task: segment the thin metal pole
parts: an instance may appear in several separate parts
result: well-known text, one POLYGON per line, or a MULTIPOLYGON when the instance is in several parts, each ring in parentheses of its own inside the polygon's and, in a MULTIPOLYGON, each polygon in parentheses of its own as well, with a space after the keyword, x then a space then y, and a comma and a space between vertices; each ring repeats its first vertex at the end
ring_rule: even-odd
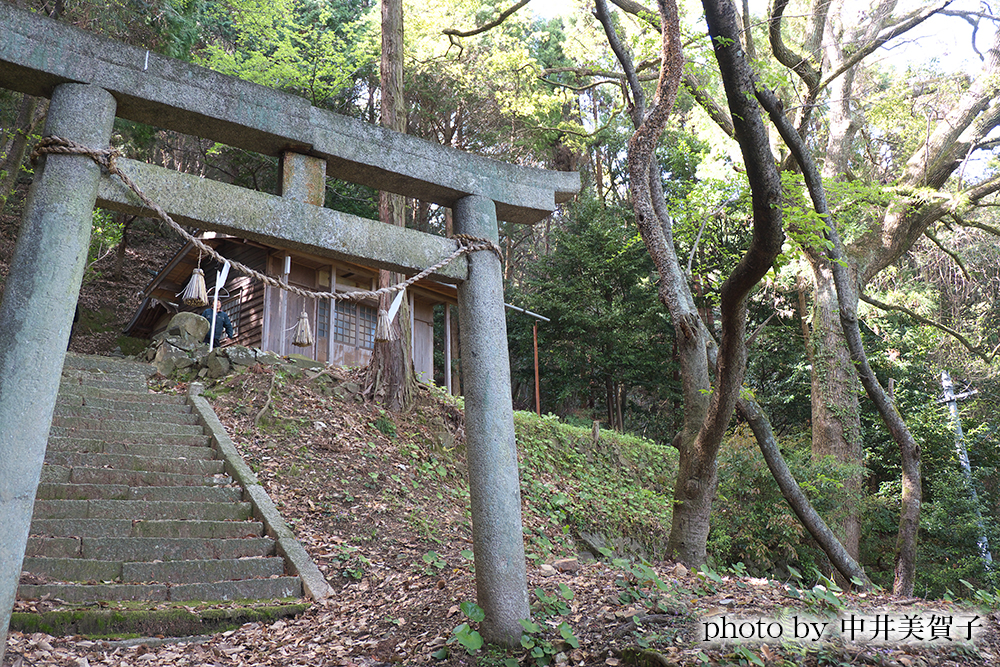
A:
POLYGON ((452 342, 451 337, 451 305, 445 302, 444 307, 444 368, 445 386, 448 394, 452 395, 452 370, 451 347, 452 342))
POLYGON ((538 348, 537 331, 537 320, 533 325, 534 360, 535 399, 536 407, 536 414, 541 418, 540 409, 539 376, 538 348))

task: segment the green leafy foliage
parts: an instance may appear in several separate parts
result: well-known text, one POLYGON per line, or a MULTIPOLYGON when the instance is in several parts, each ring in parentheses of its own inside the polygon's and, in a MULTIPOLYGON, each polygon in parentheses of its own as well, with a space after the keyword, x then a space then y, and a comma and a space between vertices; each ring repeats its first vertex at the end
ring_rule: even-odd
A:
MULTIPOLYGON (((671 369, 673 333, 664 309, 658 303, 651 260, 636 230, 628 225, 632 213, 603 207, 598 201, 587 198, 574 205, 563 229, 554 234, 554 251, 540 262, 536 274, 509 296, 514 302, 551 319, 538 327, 542 389, 542 408, 563 415, 582 413, 585 405, 603 406, 605 416, 620 396, 628 430, 644 430, 655 437, 666 437, 673 427, 673 415, 659 410, 676 396, 677 389, 664 379, 671 369)), ((533 390, 533 320, 512 311, 507 315, 513 374, 517 386, 533 390)))
POLYGON ((437 552, 432 550, 422 555, 422 559, 426 566, 425 570, 427 574, 436 575, 443 570, 447 564, 437 552))
POLYGON ((528 663, 541 667, 551 664, 555 655, 565 648, 579 648, 579 641, 576 637, 571 626, 563 620, 556 628, 560 639, 557 644, 547 638, 545 631, 540 624, 521 618, 520 623, 524 631, 521 637, 520 644, 527 652, 528 663))
MULTIPOLYGON (((820 582, 809 588, 800 588, 794 583, 789 583, 787 588, 789 596, 803 601, 810 610, 828 615, 835 615, 846 608, 846 604, 842 597, 843 591, 834 581, 822 575, 817 572, 820 582)), ((796 581, 801 582, 801 575, 793 568, 789 568, 790 573, 796 581)))
POLYGON ((363 578, 367 567, 372 563, 361 551, 360 547, 343 544, 339 544, 334 547, 335 554, 332 560, 334 568, 340 572, 341 576, 355 580, 359 580, 363 578))
MULTIPOLYGON (((821 555, 806 539, 805 531, 784 500, 766 464, 748 427, 741 426, 726 441, 718 458, 719 474, 718 496, 714 506, 708 548, 714 562, 723 565, 743 564, 746 572, 758 576, 765 575, 782 576, 792 563, 807 568, 815 567, 821 555)), ((788 446, 784 454, 793 474, 817 510, 830 522, 835 519, 844 497, 844 481, 851 473, 850 467, 836 463, 831 457, 814 460, 807 447, 788 446)))
POLYGON ((359 92, 363 73, 371 68, 377 57, 376 42, 378 23, 365 2, 329 2, 317 0, 232 0, 211 4, 206 17, 211 30, 203 47, 196 52, 196 61, 210 69, 306 97, 313 105, 340 110, 351 106, 359 92))

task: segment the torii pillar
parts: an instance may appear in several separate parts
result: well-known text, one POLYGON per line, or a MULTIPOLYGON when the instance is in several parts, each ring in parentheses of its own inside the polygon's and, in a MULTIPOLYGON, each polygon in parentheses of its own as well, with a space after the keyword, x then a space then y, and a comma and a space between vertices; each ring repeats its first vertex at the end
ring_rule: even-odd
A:
MULTIPOLYGON (((11 612, 14 604, 61 375, 88 252, 92 221, 101 169, 89 156, 50 154, 43 157, 29 193, 0 308, 0 470, 0 523, 5 537, 0 543, 0 661, 2 664, 11 612)), ((117 103, 110 93, 93 85, 63 84, 54 89, 44 134, 58 136, 98 150, 108 148, 117 103)))
MULTIPOLYGON (((498 257, 488 251, 478 251, 469 256, 468 279, 458 286, 458 304, 462 324, 460 333, 465 401, 465 421, 478 604, 485 610, 484 641, 510 646, 517 645, 523 630, 518 620, 529 618, 517 454, 515 439, 501 265, 498 257)), ((495 202, 482 196, 468 196, 458 201, 454 209, 455 232, 499 242, 495 202)))

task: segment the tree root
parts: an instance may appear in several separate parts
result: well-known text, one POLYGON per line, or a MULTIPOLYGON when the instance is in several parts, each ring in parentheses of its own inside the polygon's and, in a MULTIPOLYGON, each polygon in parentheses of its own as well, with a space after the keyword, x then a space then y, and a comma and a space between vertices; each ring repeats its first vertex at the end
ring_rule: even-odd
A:
POLYGON ((679 613, 675 614, 638 614, 632 617, 612 634, 614 638, 619 638, 632 631, 637 629, 641 624, 667 624, 674 620, 679 613))
POLYGON ((275 382, 278 373, 272 372, 266 400, 263 406, 256 414, 253 421, 254 427, 257 428, 261 419, 271 403, 273 390, 275 382))
POLYGON ((663 655, 651 649, 642 649, 636 646, 632 646, 624 649, 622 653, 622 662, 626 665, 632 665, 638 667, 679 667, 677 663, 668 659, 663 655))

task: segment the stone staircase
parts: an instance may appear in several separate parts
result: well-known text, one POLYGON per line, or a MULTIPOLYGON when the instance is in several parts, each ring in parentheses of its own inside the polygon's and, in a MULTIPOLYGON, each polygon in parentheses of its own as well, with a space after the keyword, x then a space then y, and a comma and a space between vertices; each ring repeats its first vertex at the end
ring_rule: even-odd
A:
POLYGON ((37 495, 18 597, 25 600, 42 598, 72 603, 133 600, 152 601, 195 601, 256 600, 303 597, 301 570, 316 569, 291 535, 243 461, 230 461, 235 451, 213 413, 207 418, 191 406, 204 399, 150 393, 146 387, 152 366, 122 360, 69 354, 66 360, 41 479, 37 495), (297 551, 298 560, 285 552, 297 551))

